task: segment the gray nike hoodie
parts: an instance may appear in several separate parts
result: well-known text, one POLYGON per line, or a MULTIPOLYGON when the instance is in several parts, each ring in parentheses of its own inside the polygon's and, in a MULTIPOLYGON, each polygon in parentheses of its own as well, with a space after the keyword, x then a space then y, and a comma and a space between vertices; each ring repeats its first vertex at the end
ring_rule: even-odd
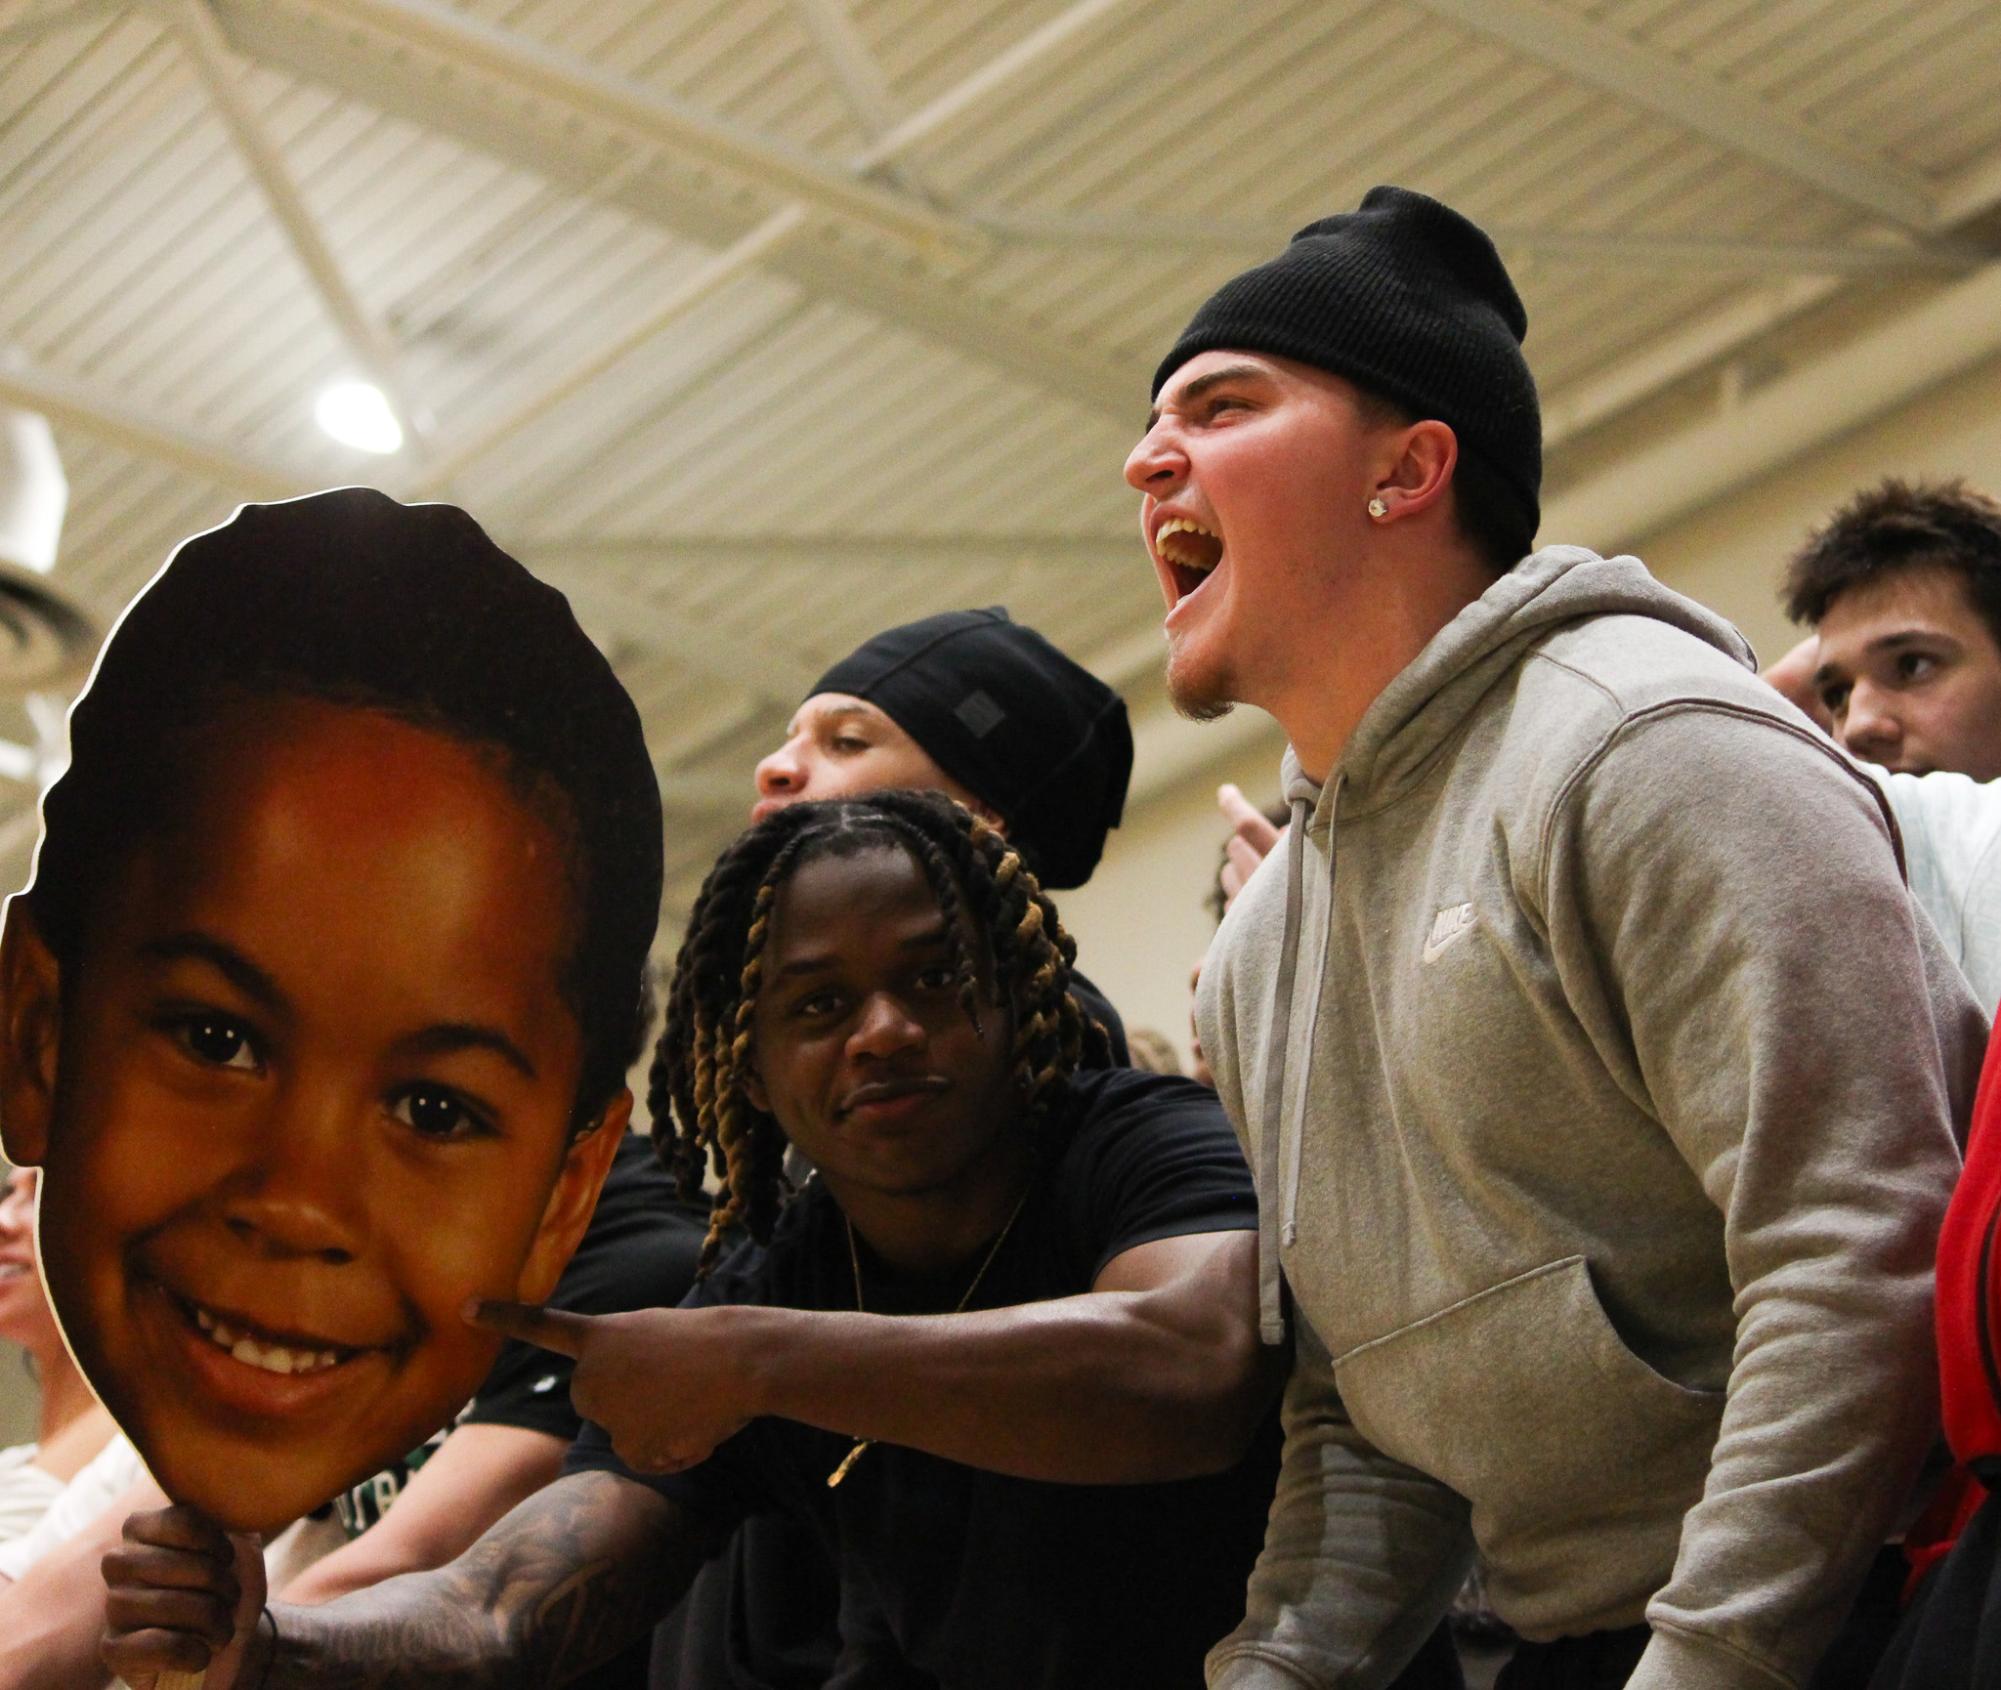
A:
POLYGON ((1476 1545, 1496 1610, 1531 1639, 1649 1623, 1654 1633, 1634 1690, 1764 1690, 1803 1683, 1887 1532, 1936 1428, 1930 1264, 1987 1028, 1903 886, 1894 828, 1877 788, 1753 673, 1750 650, 1728 623, 1655 582, 1637 561, 1554 547, 1529 558, 1454 619, 1376 699, 1323 787, 1284 762, 1293 827, 1232 908, 1202 976, 1199 1031, 1259 1179, 1266 1337, 1279 1336, 1279 1270, 1297 1302, 1285 1469, 1242 1627, 1211 1654, 1212 1686, 1383 1686, 1440 1614, 1476 1545))

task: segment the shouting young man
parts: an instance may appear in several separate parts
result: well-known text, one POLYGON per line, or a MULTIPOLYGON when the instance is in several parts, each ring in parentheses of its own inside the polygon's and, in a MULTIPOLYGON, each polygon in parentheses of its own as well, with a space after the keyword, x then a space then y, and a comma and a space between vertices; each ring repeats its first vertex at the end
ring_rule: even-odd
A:
POLYGON ((1241 1627, 1209 1657, 1210 1684, 1240 1690, 1381 1686, 1442 1612, 1477 1551, 1493 1606, 1525 1638, 1504 1685, 1767 1690, 1805 1684, 1896 1517, 1936 1427, 1928 1268, 1985 1025, 1913 915, 1878 792, 1756 677, 1735 630, 1624 559, 1558 546, 1534 553, 1542 444, 1521 304, 1488 237, 1423 195, 1380 187, 1208 300, 1158 369, 1155 414, 1127 466, 1164 596, 1171 692, 1195 716, 1252 703, 1286 728, 1290 832, 1231 909, 1201 982, 1199 1032, 1259 1178, 1265 1338, 1281 1338, 1280 1275, 1296 1302, 1284 1477, 1241 1627))

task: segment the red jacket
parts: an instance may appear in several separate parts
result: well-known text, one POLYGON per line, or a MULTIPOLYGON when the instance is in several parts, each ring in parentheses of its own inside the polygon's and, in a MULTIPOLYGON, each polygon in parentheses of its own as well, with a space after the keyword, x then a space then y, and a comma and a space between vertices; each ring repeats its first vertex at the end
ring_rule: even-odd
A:
POLYGON ((1973 1109, 1965 1167, 1943 1223, 1939 1248, 1936 1315, 1945 1431, 1954 1454, 1963 1464, 2001 1455, 2001 1037, 1990 1043, 1973 1109))
POLYGON ((1945 1434, 1959 1465, 1908 1536, 1907 1547, 1916 1578, 1948 1550, 1988 1493, 1969 1468, 1973 1463, 2001 1456, 2001 1037, 1990 1041, 1973 1109, 1965 1167, 1942 1226, 1938 1259, 1936 1317, 1945 1434))

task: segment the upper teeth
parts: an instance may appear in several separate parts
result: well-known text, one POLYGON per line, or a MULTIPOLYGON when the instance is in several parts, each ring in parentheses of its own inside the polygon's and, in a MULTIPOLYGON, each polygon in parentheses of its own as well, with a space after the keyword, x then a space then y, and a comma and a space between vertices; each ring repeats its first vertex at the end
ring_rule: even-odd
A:
POLYGON ((244 1364, 281 1374, 314 1372, 333 1366, 340 1358, 338 1351, 293 1349, 280 1345, 266 1345, 235 1329, 200 1306, 194 1306, 197 1325, 219 1347, 244 1364))
POLYGON ((1155 549, 1162 557, 1181 566, 1207 572, 1220 561, 1220 537, 1207 528, 1188 519, 1171 518, 1161 524, 1155 534, 1155 549), (1175 537, 1184 534, 1198 536, 1218 542, 1215 554, 1211 555, 1207 548, 1173 544, 1175 537))

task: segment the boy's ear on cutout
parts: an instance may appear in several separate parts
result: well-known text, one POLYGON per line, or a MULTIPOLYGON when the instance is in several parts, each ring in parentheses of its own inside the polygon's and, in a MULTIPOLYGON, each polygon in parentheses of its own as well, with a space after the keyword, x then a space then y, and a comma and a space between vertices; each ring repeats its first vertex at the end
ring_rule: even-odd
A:
POLYGON ((0 1137, 9 1160, 22 1165, 38 1165, 44 1160, 53 1110, 60 1025, 60 980, 58 964, 42 937, 27 900, 17 895, 8 901, 0 941, 0 1137))
POLYGON ((595 1126, 568 1146, 521 1273, 515 1300, 539 1304, 547 1299, 580 1242, 594 1212, 602 1185, 627 1128, 634 1103, 628 1088, 610 1101, 595 1126))

